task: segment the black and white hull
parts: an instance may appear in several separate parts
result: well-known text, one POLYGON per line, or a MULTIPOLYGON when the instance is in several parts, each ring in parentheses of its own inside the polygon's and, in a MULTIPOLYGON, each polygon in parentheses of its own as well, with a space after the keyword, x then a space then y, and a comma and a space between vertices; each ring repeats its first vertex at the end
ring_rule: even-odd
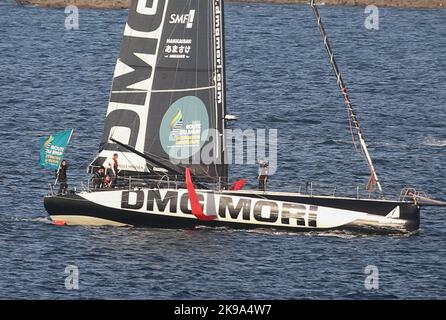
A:
POLYGON ((268 228, 292 231, 333 230, 344 230, 396 232, 404 232, 417 230, 420 222, 420 207, 412 202, 408 202, 317 196, 308 196, 294 193, 246 191, 219 191, 197 190, 198 198, 203 211, 209 219, 200 219, 193 214, 187 189, 155 189, 143 188, 139 190, 109 190, 79 193, 60 196, 46 196, 44 202, 45 207, 54 222, 70 225, 90 225, 139 226, 159 228, 193 228, 197 226, 224 227, 249 229, 256 228, 268 228))

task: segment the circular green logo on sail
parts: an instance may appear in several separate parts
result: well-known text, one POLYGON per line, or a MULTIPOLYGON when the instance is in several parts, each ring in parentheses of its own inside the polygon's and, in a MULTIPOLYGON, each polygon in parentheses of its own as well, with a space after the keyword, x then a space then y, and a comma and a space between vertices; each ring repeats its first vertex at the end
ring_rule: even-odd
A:
POLYGON ((207 132, 209 128, 209 123, 208 114, 205 105, 202 100, 194 96, 187 96, 177 100, 169 107, 162 120, 160 128, 160 139, 161 145, 166 153, 172 158, 177 159, 185 159, 190 157, 199 151, 205 142, 208 134, 202 134, 207 132))

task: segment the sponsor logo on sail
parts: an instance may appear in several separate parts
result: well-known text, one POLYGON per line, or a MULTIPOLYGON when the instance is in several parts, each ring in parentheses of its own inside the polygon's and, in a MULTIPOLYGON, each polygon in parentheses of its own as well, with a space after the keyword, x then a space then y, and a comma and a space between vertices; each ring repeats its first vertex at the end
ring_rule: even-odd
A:
POLYGON ((200 98, 193 96, 187 96, 179 99, 170 106, 162 119, 159 133, 161 146, 168 155, 172 161, 176 159, 186 159, 192 156, 198 152, 205 142, 207 137, 206 133, 209 129, 209 119, 205 104, 200 98))
POLYGON ((170 122, 169 127, 170 125, 171 130, 175 129, 179 129, 182 127, 183 121, 183 117, 181 111, 182 110, 178 110, 178 111, 175 115, 170 122))
MULTIPOLYGON (((128 20, 124 32, 121 49, 115 70, 107 115, 101 140, 105 147, 103 151, 118 150, 117 146, 109 143, 109 139, 112 135, 118 140, 129 145, 144 150, 145 134, 148 120, 147 111, 154 79, 154 73, 157 63, 158 52, 163 49, 161 39, 167 7, 167 0, 137 0, 131 2, 128 20), (137 108, 133 106, 146 106, 143 108, 137 108)), ((134 168, 146 168, 145 163, 139 164, 135 161, 130 166, 134 168)), ((101 157, 105 155, 101 151, 101 157)))
POLYGON ((186 28, 190 29, 191 27, 192 29, 195 15, 195 10, 190 10, 188 14, 172 14, 170 17, 169 23, 172 24, 186 24, 186 28))
POLYGON ((167 39, 166 44, 164 47, 164 56, 165 58, 176 59, 181 59, 190 58, 190 54, 192 47, 192 39, 167 39))
POLYGON ((217 92, 217 104, 222 107, 224 103, 224 65, 223 61, 224 57, 223 48, 223 28, 224 30, 223 21, 223 13, 221 9, 221 5, 220 1, 215 1, 214 4, 215 17, 214 20, 214 30, 215 52, 215 60, 216 66, 215 75, 217 92))

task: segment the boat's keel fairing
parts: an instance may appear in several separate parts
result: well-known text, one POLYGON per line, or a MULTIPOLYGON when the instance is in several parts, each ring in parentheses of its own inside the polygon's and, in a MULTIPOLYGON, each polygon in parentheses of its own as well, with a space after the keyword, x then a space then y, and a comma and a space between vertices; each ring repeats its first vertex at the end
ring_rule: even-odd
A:
POLYGON ((410 231, 418 229, 420 216, 418 206, 409 202, 401 202, 313 196, 279 192, 270 193, 256 192, 242 192, 197 190, 197 194, 204 213, 209 216, 216 216, 212 221, 204 221, 196 217, 192 212, 187 189, 152 189, 144 188, 139 190, 117 190, 86 192, 62 196, 49 196, 45 198, 45 207, 53 221, 62 222, 68 225, 86 225, 143 226, 159 228, 193 228, 197 226, 224 227, 249 229, 256 228, 269 228, 296 231, 327 230, 339 229, 348 230, 394 231, 401 232, 410 231))

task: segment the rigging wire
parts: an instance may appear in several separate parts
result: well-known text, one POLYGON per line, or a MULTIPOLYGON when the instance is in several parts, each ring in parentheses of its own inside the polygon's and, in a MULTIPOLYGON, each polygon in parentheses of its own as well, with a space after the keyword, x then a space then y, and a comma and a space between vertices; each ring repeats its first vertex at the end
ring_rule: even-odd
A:
MULTIPOLYGON (((371 175, 367 184, 366 189, 372 192, 372 187, 376 184, 381 194, 382 198, 384 198, 384 194, 379 180, 370 155, 358 120, 348 95, 347 90, 338 67, 332 50, 329 43, 327 34, 324 27, 318 10, 314 0, 310 0, 310 5, 316 18, 319 29, 322 36, 325 48, 328 54, 330 63, 335 73, 340 91, 343 97, 349 116, 350 131, 353 132, 352 125, 356 130, 362 153, 369 166, 370 172, 371 175)), ((353 136, 354 145, 356 150, 356 141, 353 136)))

